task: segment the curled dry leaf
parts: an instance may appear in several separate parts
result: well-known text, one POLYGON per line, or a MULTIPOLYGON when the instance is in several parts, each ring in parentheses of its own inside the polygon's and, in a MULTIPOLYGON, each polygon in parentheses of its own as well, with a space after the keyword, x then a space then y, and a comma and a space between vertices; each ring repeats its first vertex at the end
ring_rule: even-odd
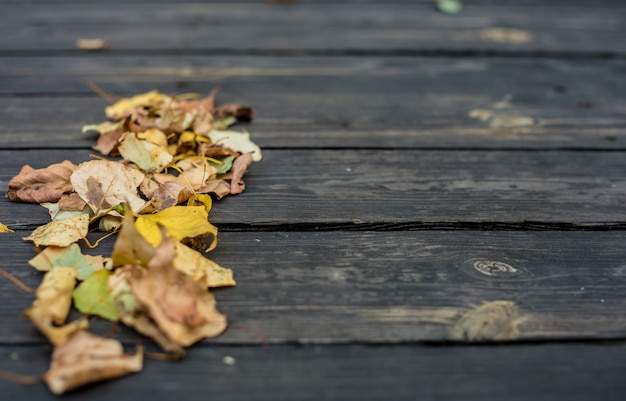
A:
POLYGON ((136 213, 140 212, 145 206, 146 202, 138 196, 137 188, 144 179, 144 174, 139 170, 121 163, 104 160, 95 160, 81 163, 71 176, 70 180, 76 192, 90 207, 96 215, 104 214, 116 206, 122 204, 128 205, 136 213))
POLYGON ((36 246, 52 246, 65 247, 83 238, 85 238, 88 232, 89 220, 89 215, 85 214, 80 214, 73 217, 62 220, 53 221, 34 230, 28 237, 22 239, 33 241, 36 246))
POLYGON ((243 180, 243 176, 247 170, 248 166, 252 163, 253 159, 253 153, 245 153, 235 159, 232 168, 232 175, 230 187, 230 194, 238 194, 244 191, 245 187, 245 184, 243 180))
POLYGON ((61 345, 65 343, 70 335, 78 330, 87 329, 87 321, 83 319, 58 327, 65 322, 71 306, 71 297, 76 281, 76 270, 69 267, 56 267, 45 274, 41 283, 36 292, 37 297, 32 306, 24 312, 24 316, 33 322, 38 329, 49 339, 52 344, 61 345))
POLYGON ((173 239, 165 238, 156 250, 154 256, 148 265, 148 269, 134 268, 128 280, 133 293, 163 333, 171 340, 181 346, 188 346, 204 338, 214 337, 222 333, 227 326, 226 317, 217 311, 213 295, 206 290, 206 286, 195 281, 190 277, 174 268, 175 247, 173 239))
POLYGON ((78 331, 62 346, 56 347, 53 352, 50 368, 44 378, 51 392, 55 394, 61 394, 72 390, 89 383, 116 378, 131 373, 141 371, 143 366, 143 347, 138 347, 137 352, 132 355, 124 354, 122 344, 117 340, 99 337, 85 331, 78 331))
POLYGON ((11 179, 8 184, 9 188, 6 195, 10 200, 15 201, 34 203, 57 202, 64 193, 68 193, 74 191, 70 182, 70 177, 77 166, 67 160, 60 163, 51 165, 42 169, 34 169, 28 165, 23 166, 19 174, 11 179))

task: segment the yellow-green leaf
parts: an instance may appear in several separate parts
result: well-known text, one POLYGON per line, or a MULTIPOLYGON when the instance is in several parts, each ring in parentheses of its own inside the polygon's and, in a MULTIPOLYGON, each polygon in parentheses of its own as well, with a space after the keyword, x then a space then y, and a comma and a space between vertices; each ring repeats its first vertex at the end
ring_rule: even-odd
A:
POLYGON ((113 299, 109 285, 109 277, 111 273, 107 270, 100 270, 93 273, 89 276, 74 290, 72 295, 74 304, 79 311, 86 314, 97 315, 111 321, 117 321, 119 318, 119 312, 114 299, 113 299))
POLYGON ((80 248, 77 244, 73 243, 67 247, 58 247, 52 246, 47 248, 29 261, 29 264, 38 270, 43 271, 48 271, 55 267, 70 267, 76 270, 78 279, 83 280, 96 271, 104 268, 104 261, 102 256, 82 255, 80 248))

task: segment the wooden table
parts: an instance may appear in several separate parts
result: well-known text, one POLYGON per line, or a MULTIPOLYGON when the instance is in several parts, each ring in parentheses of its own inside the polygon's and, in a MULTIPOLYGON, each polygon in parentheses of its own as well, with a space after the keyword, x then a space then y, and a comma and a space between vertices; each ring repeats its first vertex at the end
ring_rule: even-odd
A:
MULTIPOLYGON (((81 125, 102 121, 105 102, 86 85, 92 80, 104 90, 126 96, 157 88, 165 93, 202 92, 220 87, 219 103, 238 102, 253 106, 256 120, 246 128, 264 150, 264 161, 250 167, 245 194, 217 202, 209 218, 220 228, 220 244, 210 257, 235 270, 238 286, 216 292, 219 307, 233 324, 224 335, 191 348, 184 363, 147 360, 142 373, 83 389, 62 398, 69 400, 420 400, 621 400, 626 398, 626 39, 626 5, 621 1, 464 0, 464 10, 456 16, 438 12, 432 1, 303 0, 291 3, 252 1, 99 1, 0 1, 0 178, 3 190, 24 163, 38 168, 67 159, 76 162, 88 160, 94 140, 80 134, 81 125), (111 49, 89 53, 74 48, 77 38, 110 39, 111 49), (475 315, 482 304, 501 300, 488 321, 475 315), (463 328, 469 317, 474 329, 463 328)), ((0 369, 35 376, 47 371, 51 346, 21 314, 34 299, 7 280, 0 279, 0 369)), ((14 204, 2 198, 0 220, 17 232, 0 236, 1 267, 34 288, 42 277, 26 263, 35 254, 32 245, 20 239, 50 219, 39 205, 14 204)), ((44 386, 0 381, 0 400, 55 400, 44 386)), ((124 328, 116 336, 132 349, 141 337, 124 328)), ((93 330, 106 334, 112 325, 93 319, 93 330)), ((106 242, 98 252, 107 253, 112 245, 106 242)))

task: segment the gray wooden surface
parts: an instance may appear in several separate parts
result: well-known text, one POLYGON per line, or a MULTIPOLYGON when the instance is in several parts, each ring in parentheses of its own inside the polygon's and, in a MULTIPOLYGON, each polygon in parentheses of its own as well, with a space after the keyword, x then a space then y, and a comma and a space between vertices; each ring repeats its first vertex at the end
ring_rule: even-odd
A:
MULTIPOLYGON (((264 161, 250 167, 245 193, 216 203, 209 219, 220 228, 219 245, 209 256, 234 270, 238 286, 216 291, 217 304, 233 324, 221 337, 193 346, 182 363, 147 360, 144 373, 85 388, 63 398, 105 400, 283 400, 431 400, 620 400, 625 398, 626 280, 626 161, 625 6, 621 1, 567 2, 466 0, 461 15, 443 15, 431 1, 298 1, 291 4, 245 1, 221 2, 114 1, 101 2, 1 0, 0 17, 0 191, 25 163, 37 168, 67 159, 77 162, 88 160, 95 138, 80 134, 81 125, 102 121, 105 102, 89 89, 88 82, 124 96, 156 88, 168 93, 203 92, 219 87, 218 103, 240 102, 254 107, 255 121, 235 128, 247 129, 264 150, 264 161), (458 325, 485 302, 513 302, 517 310, 501 324, 516 329, 502 341, 485 325, 479 345, 458 334, 458 325), (75 39, 98 36, 113 41, 109 50, 90 53, 74 48, 75 39), (531 35, 527 42, 496 41, 486 30, 512 28, 531 35), (235 365, 223 363, 226 356, 234 357, 235 365)), ((0 370, 35 376, 46 371, 51 347, 21 315, 33 298, 0 277, 0 370)), ((0 220, 17 232, 0 235, 1 267, 34 288, 42 277, 26 263, 36 252, 22 237, 49 218, 39 205, 16 204, 1 198, 0 220)), ((43 384, 27 386, 0 380, 1 400, 55 400, 43 384)), ((153 352, 157 347, 123 327, 116 335, 131 350, 140 340, 153 352)), ((109 334, 112 324, 92 319, 95 332, 109 334)), ((91 253, 110 252, 112 241, 106 241, 91 253)))

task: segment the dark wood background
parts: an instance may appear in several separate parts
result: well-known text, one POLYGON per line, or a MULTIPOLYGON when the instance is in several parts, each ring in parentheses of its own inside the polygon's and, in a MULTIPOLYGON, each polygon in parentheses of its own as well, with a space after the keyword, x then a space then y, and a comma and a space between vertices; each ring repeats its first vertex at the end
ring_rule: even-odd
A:
MULTIPOLYGON (((80 134, 81 125, 102 121, 106 103, 86 85, 91 80, 107 91, 125 96, 156 88, 166 93, 207 92, 219 85, 218 103, 239 102, 254 107, 255 121, 243 127, 264 150, 264 160, 249 169, 246 192, 216 203, 209 218, 220 228, 219 246, 210 257, 234 269, 238 286, 215 292, 220 310, 227 314, 232 325, 224 335, 192 347, 183 363, 148 360, 143 373, 83 389, 62 398, 102 400, 355 400, 384 399, 395 400, 621 400, 626 398, 626 251, 626 4, 621 1, 466 0, 460 15, 439 13, 432 1, 298 1, 288 4, 257 1, 109 1, 105 2, 1 0, 0 9, 0 190, 26 163, 38 168, 67 159, 77 162, 88 160, 95 139, 80 134), (457 340, 453 328, 471 309, 489 301, 513 301, 519 310, 518 332, 504 342, 488 336, 478 343, 457 340), (496 28, 516 29, 531 35, 524 43, 493 41, 484 31, 496 28), (111 49, 85 53, 74 46, 77 38, 111 39, 111 49), (478 262, 498 262, 510 271, 488 274, 475 268, 478 262), (476 118, 476 110, 490 111, 493 117, 484 121, 476 118), (224 356, 235 357, 235 365, 224 364, 224 356)), ((20 317, 33 299, 2 278, 0 284, 0 369, 33 376, 46 372, 51 348, 33 326, 20 317)), ((0 200, 0 220, 17 232, 0 236, 1 267, 35 288, 42 277, 27 264, 35 250, 20 238, 48 220, 45 208, 0 200)), ((54 400, 44 385, 28 386, 0 380, 0 400, 54 400)), ((123 328, 116 336, 131 349, 142 338, 123 328)), ((94 331, 107 334, 112 325, 93 320, 94 331)), ((110 241, 94 252, 110 252, 110 241)))

